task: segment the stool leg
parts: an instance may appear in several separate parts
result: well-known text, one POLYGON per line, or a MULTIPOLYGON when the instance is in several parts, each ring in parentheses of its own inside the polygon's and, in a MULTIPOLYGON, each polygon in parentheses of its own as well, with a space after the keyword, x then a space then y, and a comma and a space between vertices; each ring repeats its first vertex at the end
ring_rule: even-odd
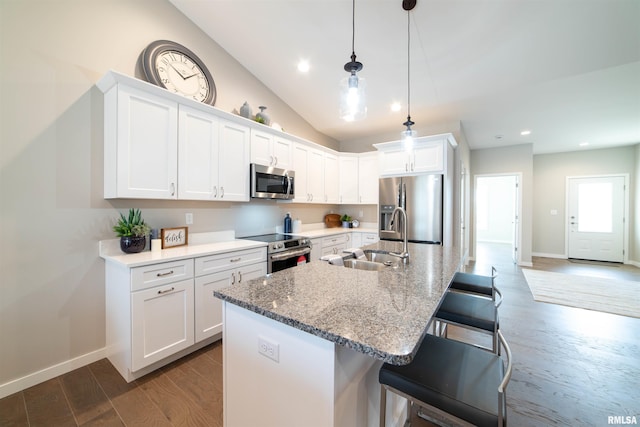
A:
POLYGON ((386 423, 386 388, 382 385, 381 384, 380 395, 380 415, 379 426, 381 427, 385 427, 386 423))

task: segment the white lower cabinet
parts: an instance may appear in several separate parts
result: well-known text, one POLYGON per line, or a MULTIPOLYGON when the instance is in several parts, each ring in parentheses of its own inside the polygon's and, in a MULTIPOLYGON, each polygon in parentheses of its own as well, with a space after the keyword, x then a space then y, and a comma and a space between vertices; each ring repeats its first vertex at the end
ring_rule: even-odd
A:
POLYGON ((215 340, 222 330, 221 302, 212 295, 214 290, 266 275, 266 246, 174 261, 155 263, 130 268, 114 261, 107 261, 105 270, 106 294, 106 352, 109 360, 127 382, 132 381, 215 340))
POLYGON ((345 233, 323 238, 322 256, 326 255, 337 254, 341 254, 343 250, 349 247, 351 243, 351 233, 345 233))
POLYGON ((359 246, 365 246, 370 244, 377 243, 379 240, 379 235, 376 233, 362 233, 361 236, 361 245, 359 246))
POLYGON ((132 332, 131 340, 132 352, 131 370, 134 372, 188 347, 194 344, 194 296, 193 279, 189 279, 135 292, 131 294, 132 332))
POLYGON ((266 247, 258 249, 233 252, 196 259, 196 276, 206 271, 221 270, 215 273, 203 275, 195 278, 195 338, 196 342, 212 337, 222 332, 222 302, 213 295, 213 291, 267 275, 266 254, 266 247))

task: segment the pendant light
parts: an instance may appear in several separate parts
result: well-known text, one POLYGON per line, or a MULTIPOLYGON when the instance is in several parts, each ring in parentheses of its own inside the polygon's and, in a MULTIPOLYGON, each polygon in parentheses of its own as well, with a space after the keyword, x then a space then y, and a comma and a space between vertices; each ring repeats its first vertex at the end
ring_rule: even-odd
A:
POLYGON ((340 117, 346 121, 350 121, 359 120, 365 118, 367 113, 365 91, 366 84, 365 80, 356 74, 363 69, 363 64, 357 61, 354 48, 355 40, 355 0, 352 0, 352 48, 351 61, 344 65, 344 70, 348 72, 349 76, 342 79, 340 83, 340 117))
POLYGON ((402 0, 402 8, 407 11, 407 88, 407 104, 408 106, 407 113, 408 111, 407 120, 402 124, 407 128, 401 132, 403 144, 406 151, 411 151, 413 148, 413 139, 416 135, 416 132, 410 128, 415 124, 411 119, 410 112, 410 12, 415 6, 417 0, 402 0))

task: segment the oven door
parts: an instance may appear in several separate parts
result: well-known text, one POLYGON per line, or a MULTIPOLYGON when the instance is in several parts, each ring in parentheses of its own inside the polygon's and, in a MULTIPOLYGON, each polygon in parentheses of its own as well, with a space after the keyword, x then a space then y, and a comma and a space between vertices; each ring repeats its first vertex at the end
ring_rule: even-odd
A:
POLYGON ((277 253, 270 255, 269 258, 267 267, 268 269, 267 273, 272 273, 296 266, 302 263, 306 263, 310 261, 311 247, 303 247, 277 253))

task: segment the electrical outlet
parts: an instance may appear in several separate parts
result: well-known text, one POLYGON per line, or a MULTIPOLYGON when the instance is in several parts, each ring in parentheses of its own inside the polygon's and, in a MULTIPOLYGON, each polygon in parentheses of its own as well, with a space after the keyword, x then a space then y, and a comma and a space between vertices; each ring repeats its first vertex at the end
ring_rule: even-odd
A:
POLYGON ((261 336, 258 336, 258 352, 263 355, 273 360, 279 364, 279 344, 261 336))
POLYGON ((192 225, 193 223, 193 213, 186 213, 185 215, 185 219, 186 225, 192 225))
POLYGON ((363 218, 364 215, 363 210, 359 210, 359 218, 363 218))

